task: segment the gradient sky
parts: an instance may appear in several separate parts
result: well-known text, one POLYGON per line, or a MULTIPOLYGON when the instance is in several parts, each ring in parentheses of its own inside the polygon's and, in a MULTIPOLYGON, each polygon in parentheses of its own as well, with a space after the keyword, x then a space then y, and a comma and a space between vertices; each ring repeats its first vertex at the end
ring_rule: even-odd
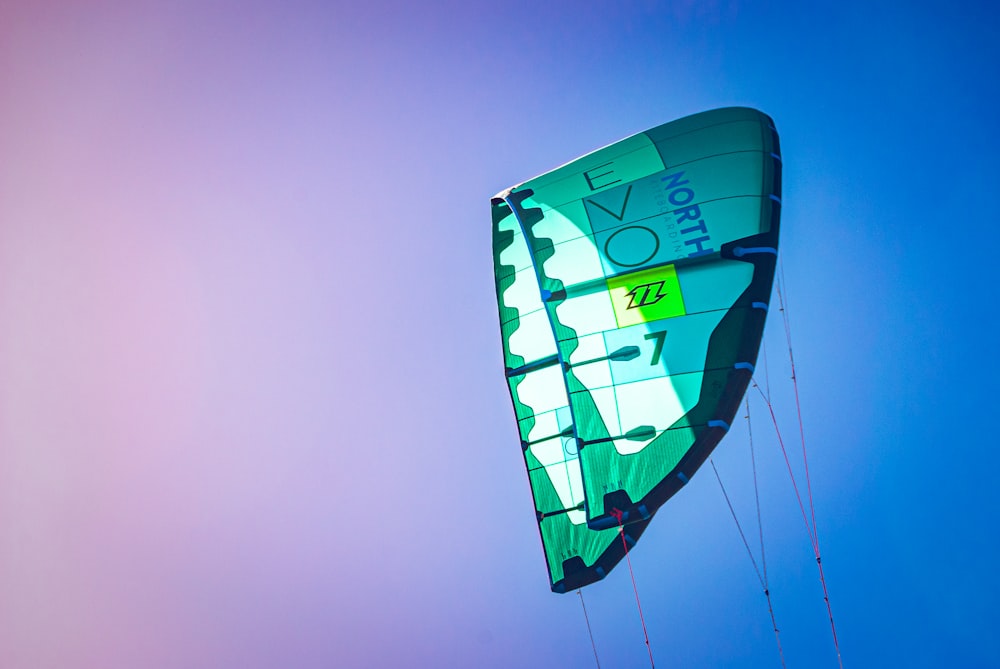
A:
MULTIPOLYGON (((782 258, 824 564, 846 668, 1000 667, 997 552, 997 298, 1000 19, 991 3, 845 2, 819 9, 802 2, 437 2, 137 2, 111 1, 0 4, 0 665, 5 669, 163 669, 387 667, 594 667, 579 596, 550 594, 502 366, 493 281, 488 198, 497 191, 634 132, 701 110, 730 105, 756 106, 776 119, 784 161, 782 258)), ((706 468, 659 513, 631 556, 658 667, 780 667, 764 598, 711 470, 706 468)), ((755 431, 771 592, 789 667, 837 667, 814 561, 780 452, 756 408, 755 431)), ((648 665, 627 569, 623 565, 584 592, 603 668, 648 665)), ((750 535, 756 532, 746 432, 741 426, 722 442, 714 458, 750 535)), ((774 317, 766 335, 772 385, 788 385, 783 336, 774 317)), ((794 403, 776 389, 783 425, 794 433, 794 403)))

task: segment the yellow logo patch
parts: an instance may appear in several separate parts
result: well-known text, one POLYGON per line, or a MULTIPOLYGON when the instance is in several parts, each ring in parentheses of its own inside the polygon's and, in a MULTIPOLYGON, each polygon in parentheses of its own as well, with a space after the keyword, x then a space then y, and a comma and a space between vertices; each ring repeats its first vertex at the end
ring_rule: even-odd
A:
POLYGON ((675 266, 666 265, 607 279, 607 286, 619 328, 683 315, 686 313, 675 266))

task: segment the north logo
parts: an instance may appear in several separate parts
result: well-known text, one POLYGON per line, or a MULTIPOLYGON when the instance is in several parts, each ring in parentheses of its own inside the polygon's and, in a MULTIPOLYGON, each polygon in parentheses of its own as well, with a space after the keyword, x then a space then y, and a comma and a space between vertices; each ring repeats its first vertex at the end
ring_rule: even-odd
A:
POLYGON ((686 315, 682 292, 676 269, 673 265, 666 265, 610 277, 607 280, 608 291, 617 323, 619 328, 686 315))
POLYGON ((626 309, 632 309, 654 305, 667 296, 667 292, 664 291, 664 280, 638 285, 624 295, 631 299, 626 309))

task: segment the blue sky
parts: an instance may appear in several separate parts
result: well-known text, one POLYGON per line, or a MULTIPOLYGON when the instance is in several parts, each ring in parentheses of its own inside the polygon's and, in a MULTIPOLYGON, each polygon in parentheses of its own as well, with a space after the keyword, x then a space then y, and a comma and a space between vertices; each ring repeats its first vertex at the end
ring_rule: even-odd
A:
MULTIPOLYGON (((776 119, 784 161, 782 256, 819 533, 845 667, 996 667, 995 470, 996 301, 997 67, 997 11, 986 3, 847 3, 818 7, 787 2, 441 3, 126 3, 46 2, 0 9, 0 512, 0 665, 14 669, 106 667, 583 667, 594 663, 578 596, 550 594, 501 363, 491 261, 488 199, 493 193, 626 135, 700 110, 733 105, 756 106, 776 119)), ((657 666, 780 667, 762 593, 710 469, 703 470, 661 511, 631 556, 657 666)), ((788 666, 837 666, 814 562, 781 455, 753 409, 771 590, 788 666)), ((584 592, 602 667, 643 666, 647 660, 627 571, 620 567, 584 592)), ((734 429, 714 455, 742 521, 754 525, 747 436, 734 429)), ((780 320, 772 319, 766 337, 772 384, 787 376, 780 320)), ((794 432, 794 402, 786 389, 775 390, 785 432, 794 432)))

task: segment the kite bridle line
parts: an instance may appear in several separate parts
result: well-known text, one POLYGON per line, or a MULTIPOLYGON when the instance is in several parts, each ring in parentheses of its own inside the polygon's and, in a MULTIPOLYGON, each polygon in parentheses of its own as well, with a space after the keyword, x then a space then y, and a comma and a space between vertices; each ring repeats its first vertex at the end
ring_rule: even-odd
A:
MULTIPOLYGON (((754 378, 751 383, 767 406, 775 432, 786 466, 815 557, 830 625, 839 668, 843 669, 843 663, 822 562, 808 463, 800 401, 795 368, 788 310, 783 292, 784 280, 783 263, 779 262, 779 277, 776 278, 775 287, 779 301, 791 368, 791 379, 793 386, 806 485, 807 498, 809 509, 808 515, 800 492, 780 430, 770 395, 770 389, 765 393, 754 378)), ((765 358, 765 382, 769 384, 765 358)))
POLYGON ((787 667, 780 639, 780 632, 777 625, 768 583, 765 553, 756 470, 755 457, 750 426, 750 418, 749 399, 746 398, 746 417, 749 436, 757 517, 760 545, 762 571, 758 566, 752 550, 746 537, 713 459, 709 459, 723 495, 759 581, 766 599, 781 663, 783 669, 787 667))
MULTIPOLYGON (((762 353, 764 357, 764 381, 766 390, 761 388, 755 378, 750 382, 766 405, 789 476, 816 561, 839 667, 843 669, 842 658, 822 563, 808 463, 803 424, 790 330, 790 321, 783 291, 784 279, 782 264, 776 286, 788 350, 794 394, 806 485, 806 500, 808 504, 808 514, 786 449, 771 398, 766 350, 766 345, 762 340, 762 353)), ((718 482, 766 597, 781 661, 782 667, 786 667, 768 585, 755 456, 750 418, 749 398, 746 398, 746 416, 751 454, 755 499, 760 540, 762 573, 758 566, 714 462, 710 460, 718 482)))
POLYGON ((594 654, 597 669, 600 669, 600 664, 595 643, 584 600, 581 589, 577 589, 577 594, 579 595, 584 615, 594 654))
MULTIPOLYGON (((779 276, 776 285, 776 290, 779 300, 779 308, 781 312, 789 355, 791 370, 791 376, 794 392, 806 483, 809 506, 812 523, 810 537, 812 542, 826 606, 839 667, 843 669, 842 659, 822 563, 808 463, 799 395, 794 362, 789 313, 783 294, 784 278, 783 263, 779 263, 779 276)), ((782 443, 782 450, 784 454, 784 447, 782 443)), ((768 405, 771 410, 769 398, 768 405)), ((785 457, 787 463, 787 453, 785 457)))
POLYGON ((625 552, 625 555, 629 569, 641 624, 647 650, 649 654, 651 669, 655 669, 653 657, 639 597, 637 590, 634 574, 631 563, 629 554, 628 545, 624 533, 624 528, 622 523, 623 513, 619 508, 613 508, 610 512, 613 517, 618 521, 619 527, 619 532, 625 552))

